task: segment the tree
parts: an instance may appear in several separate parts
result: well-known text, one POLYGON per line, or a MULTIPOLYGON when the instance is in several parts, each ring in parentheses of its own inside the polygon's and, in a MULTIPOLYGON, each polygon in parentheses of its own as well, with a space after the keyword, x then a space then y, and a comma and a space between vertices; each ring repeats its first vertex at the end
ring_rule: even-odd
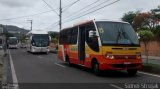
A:
POLYGON ((156 9, 152 9, 151 12, 153 15, 154 13, 155 18, 160 19, 160 7, 159 5, 156 9))
POLYGON ((148 50, 147 46, 149 41, 153 38, 154 34, 149 30, 142 30, 138 32, 140 37, 140 40, 144 43, 145 49, 145 54, 147 57, 146 63, 148 63, 148 50))
POLYGON ((52 43, 57 44, 58 42, 59 41, 55 38, 52 38, 51 41, 52 43))
POLYGON ((160 21, 160 5, 158 8, 150 10, 151 11, 141 13, 137 13, 134 19, 133 20, 132 26, 133 26, 136 31, 138 31, 138 29, 142 29, 143 27, 147 27, 153 32, 156 26, 157 26, 160 21))
POLYGON ((158 39, 155 39, 160 41, 160 25, 156 26, 156 27, 154 31, 155 37, 158 39))
POLYGON ((141 13, 137 14, 137 15, 134 19, 133 26, 136 30, 137 31, 139 27, 140 29, 145 26, 146 26, 146 25, 148 22, 148 20, 150 16, 148 13, 141 13))
POLYGON ((49 32, 49 33, 52 39, 53 38, 59 39, 58 38, 58 32, 49 32))
POLYGON ((122 18, 122 22, 123 21, 130 23, 132 26, 133 21, 136 16, 136 13, 132 11, 128 11, 130 12, 125 13, 122 18))

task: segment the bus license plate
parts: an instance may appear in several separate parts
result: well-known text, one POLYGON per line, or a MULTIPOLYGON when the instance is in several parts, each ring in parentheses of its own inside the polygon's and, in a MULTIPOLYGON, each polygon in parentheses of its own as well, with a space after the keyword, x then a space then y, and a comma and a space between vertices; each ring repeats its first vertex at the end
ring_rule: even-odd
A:
POLYGON ((124 62, 124 64, 131 64, 131 62, 124 62))

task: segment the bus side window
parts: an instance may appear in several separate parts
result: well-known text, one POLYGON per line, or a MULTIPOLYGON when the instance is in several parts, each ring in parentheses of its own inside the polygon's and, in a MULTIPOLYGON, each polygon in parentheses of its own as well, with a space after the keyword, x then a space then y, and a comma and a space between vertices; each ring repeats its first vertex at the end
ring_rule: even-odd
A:
POLYGON ((86 27, 86 33, 85 31, 86 35, 86 41, 89 47, 93 50, 97 52, 99 52, 98 38, 96 37, 89 37, 89 31, 92 31, 90 30, 95 31, 96 31, 94 24, 92 23, 93 24, 88 24, 86 27))
POLYGON ((78 29, 79 28, 75 27, 72 29, 72 44, 76 44, 77 42, 78 29))

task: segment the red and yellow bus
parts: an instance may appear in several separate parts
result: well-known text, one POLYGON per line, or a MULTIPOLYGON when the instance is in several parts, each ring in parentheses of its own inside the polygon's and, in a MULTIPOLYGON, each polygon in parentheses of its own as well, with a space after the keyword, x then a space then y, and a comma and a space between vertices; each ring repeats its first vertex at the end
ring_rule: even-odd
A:
POLYGON ((76 25, 75 26, 63 29, 60 32, 59 40, 58 55, 59 59, 68 63, 69 64, 73 64, 80 65, 85 67, 92 68, 94 73, 97 75, 99 74, 101 70, 127 70, 128 74, 132 75, 136 75, 137 71, 141 69, 142 65, 141 55, 141 51, 139 42, 138 37, 136 33, 130 24, 126 22, 111 21, 103 20, 90 20, 76 25))

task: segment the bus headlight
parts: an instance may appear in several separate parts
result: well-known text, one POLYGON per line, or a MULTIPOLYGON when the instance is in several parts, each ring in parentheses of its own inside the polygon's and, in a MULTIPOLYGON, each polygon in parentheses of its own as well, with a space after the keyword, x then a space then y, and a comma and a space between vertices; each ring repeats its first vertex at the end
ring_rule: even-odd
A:
POLYGON ((141 52, 136 52, 136 59, 141 59, 141 52))
POLYGON ((108 59, 114 59, 114 54, 113 56, 112 52, 108 52, 105 54, 105 58, 108 59))

